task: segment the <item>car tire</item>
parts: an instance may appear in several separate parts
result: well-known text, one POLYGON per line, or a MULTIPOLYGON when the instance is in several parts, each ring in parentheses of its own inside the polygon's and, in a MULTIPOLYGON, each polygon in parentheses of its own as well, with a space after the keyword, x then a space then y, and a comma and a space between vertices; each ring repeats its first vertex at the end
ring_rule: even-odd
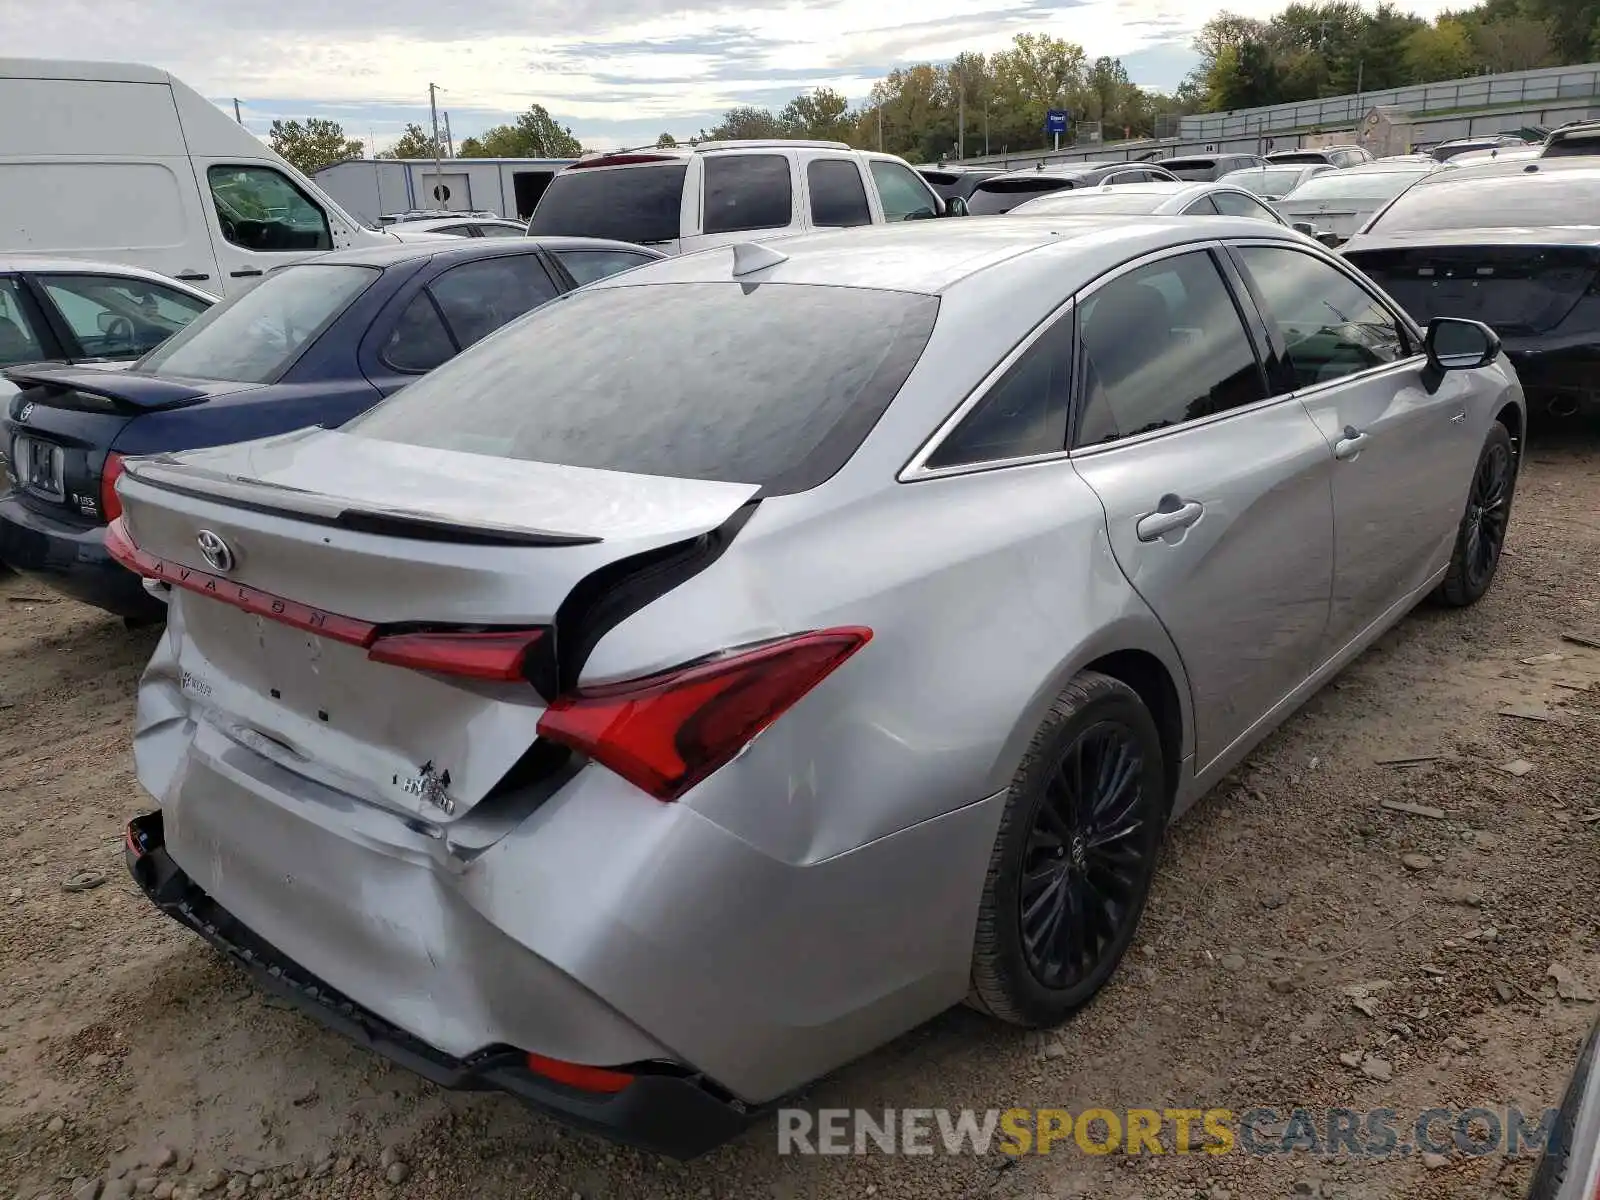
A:
POLYGON ((1476 463, 1465 510, 1460 523, 1447 574, 1434 593, 1435 601, 1447 607, 1467 607, 1477 602, 1491 587, 1503 549, 1517 480, 1517 460, 1510 432, 1498 421, 1492 425, 1476 463))
POLYGON ((968 1004, 1005 1022, 1035 1028, 1057 1025, 1104 986, 1133 939, 1153 876, 1170 807, 1160 735, 1149 711, 1133 688, 1107 675, 1085 671, 1058 696, 1030 744, 1008 790, 982 894, 976 932, 968 1004))

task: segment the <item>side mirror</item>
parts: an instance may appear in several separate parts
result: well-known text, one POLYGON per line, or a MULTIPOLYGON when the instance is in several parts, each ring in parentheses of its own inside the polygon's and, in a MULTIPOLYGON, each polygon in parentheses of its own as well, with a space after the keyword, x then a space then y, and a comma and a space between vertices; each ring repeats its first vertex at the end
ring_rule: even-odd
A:
POLYGON ((948 217, 964 217, 969 215, 969 209, 966 199, 959 197, 953 197, 946 202, 946 210, 944 215, 948 217))
POLYGON ((1307 222, 1294 222, 1292 228, 1297 232, 1310 237, 1317 237, 1317 232, 1315 226, 1307 222))
POLYGON ((1315 234, 1316 239, 1327 248, 1335 248, 1342 244, 1344 239, 1333 233, 1324 231, 1315 234))
POLYGON ((1501 342, 1493 330, 1483 323, 1463 318, 1435 317, 1429 323, 1425 339, 1425 349, 1430 367, 1439 372, 1482 368, 1494 362, 1501 350, 1501 342))
POLYGON ((109 333, 117 318, 113 313, 103 310, 97 314, 96 321, 97 326, 100 333, 105 334, 109 333))

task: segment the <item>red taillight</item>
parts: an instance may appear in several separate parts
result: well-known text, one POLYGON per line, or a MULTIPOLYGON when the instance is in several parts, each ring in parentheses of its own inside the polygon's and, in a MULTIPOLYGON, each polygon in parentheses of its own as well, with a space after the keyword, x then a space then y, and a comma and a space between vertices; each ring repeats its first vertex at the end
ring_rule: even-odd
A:
POLYGON ((532 647, 543 635, 543 630, 479 632, 421 632, 377 637, 369 649, 368 657, 378 662, 414 669, 495 681, 517 681, 523 679, 526 656, 532 647))
POLYGON ((748 651, 634 681, 591 689, 555 699, 539 722, 539 736, 571 747, 599 762, 658 799, 673 801, 732 759, 746 745, 864 645, 872 636, 869 628, 849 627, 804 633, 748 651))
POLYGON ((124 471, 124 460, 122 455, 112 452, 107 454, 102 470, 100 486, 100 506, 102 518, 109 523, 122 515, 122 506, 114 484, 124 471))
POLYGON ((567 1062, 528 1052, 525 1060, 530 1071, 567 1086, 594 1093, 613 1094, 620 1092, 633 1083, 634 1076, 624 1072, 567 1062))

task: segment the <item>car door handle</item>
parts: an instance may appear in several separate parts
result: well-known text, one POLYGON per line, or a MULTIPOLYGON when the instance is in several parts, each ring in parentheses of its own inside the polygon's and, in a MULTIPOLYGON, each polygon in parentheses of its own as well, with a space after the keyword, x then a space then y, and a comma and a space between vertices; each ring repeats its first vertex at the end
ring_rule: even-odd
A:
POLYGON ((1365 447, 1369 439, 1369 435, 1363 431, 1358 431, 1352 426, 1347 425, 1344 430, 1344 436, 1335 444, 1335 456, 1340 460, 1349 460, 1355 458, 1365 447))
POLYGON ((261 269, 251 268, 229 272, 231 277, 235 278, 252 277, 257 277, 265 274, 261 269))
POLYGON ((180 281, 191 282, 208 281, 211 277, 209 274, 196 272, 183 272, 175 275, 172 277, 180 281))
POLYGON ((1142 515, 1137 521, 1136 530, 1139 540, 1145 542, 1154 541, 1173 531, 1189 527, 1196 523, 1204 512, 1203 504, 1195 501, 1184 501, 1172 493, 1163 497, 1156 511, 1142 515))

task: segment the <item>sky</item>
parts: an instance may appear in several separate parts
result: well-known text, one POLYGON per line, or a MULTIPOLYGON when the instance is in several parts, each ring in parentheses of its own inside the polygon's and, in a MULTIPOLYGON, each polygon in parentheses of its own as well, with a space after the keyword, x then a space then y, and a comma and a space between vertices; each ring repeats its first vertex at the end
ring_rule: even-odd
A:
MULTIPOLYGON (((7 56, 135 61, 162 67, 229 109, 237 96, 247 127, 263 135, 274 118, 321 116, 339 120, 348 135, 386 148, 410 121, 428 126, 428 83, 435 83, 457 142, 540 102, 592 150, 652 142, 661 131, 687 139, 738 103, 779 108, 802 90, 825 85, 859 101, 888 70, 915 62, 948 60, 961 50, 1001 50, 1018 32, 1046 32, 1082 44, 1089 56, 1120 56, 1135 84, 1170 91, 1194 64, 1191 34, 1222 8, 1264 17, 1282 4, 1269 0, 907 0, 454 0, 140 0, 0 0, 0 47, 7 56)), ((1405 6, 1431 17, 1445 0, 1423 0, 1405 6)))

